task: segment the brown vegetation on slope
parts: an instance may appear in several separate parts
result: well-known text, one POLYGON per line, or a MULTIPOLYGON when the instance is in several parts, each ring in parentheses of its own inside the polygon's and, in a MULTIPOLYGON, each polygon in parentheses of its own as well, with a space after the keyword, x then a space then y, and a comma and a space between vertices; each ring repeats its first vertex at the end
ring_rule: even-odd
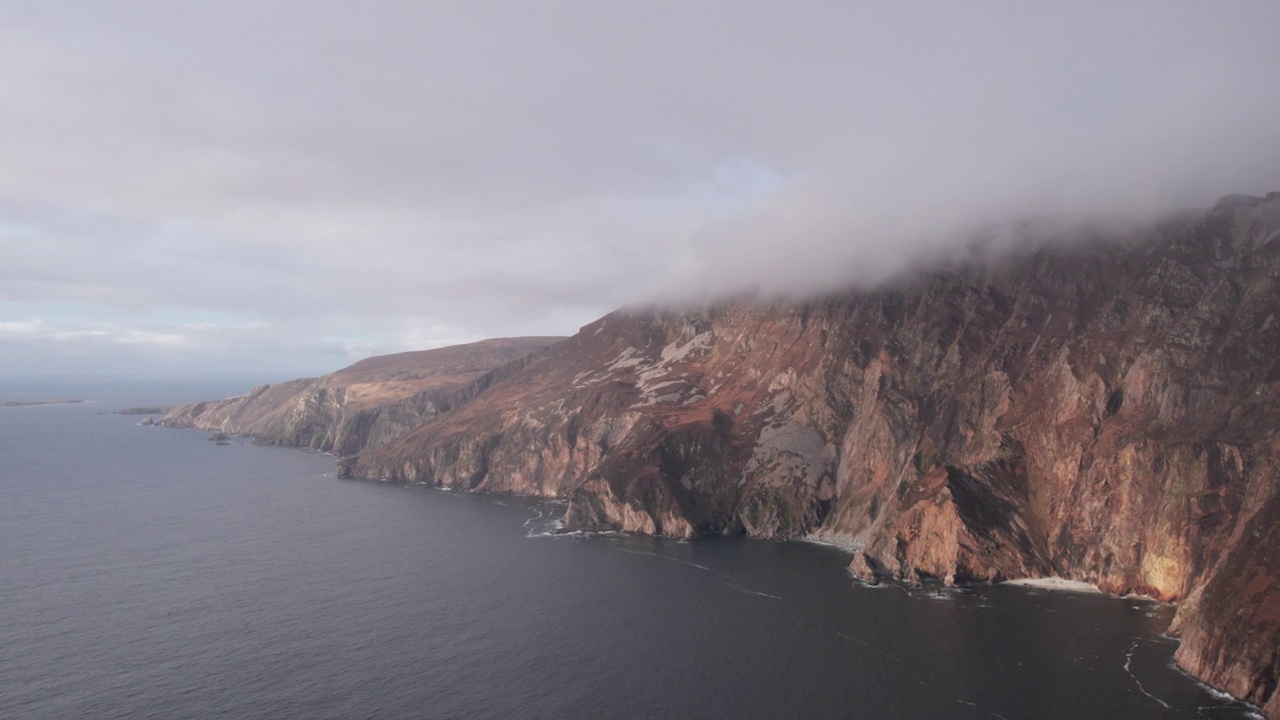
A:
POLYGON ((562 338, 531 337, 488 340, 464 345, 368 358, 329 375, 254 388, 249 394, 235 398, 189 404, 170 410, 155 424, 178 427, 193 427, 232 435, 251 436, 259 443, 303 446, 345 455, 355 453, 370 444, 385 442, 470 399, 492 383, 521 368, 531 354, 539 352, 562 338))

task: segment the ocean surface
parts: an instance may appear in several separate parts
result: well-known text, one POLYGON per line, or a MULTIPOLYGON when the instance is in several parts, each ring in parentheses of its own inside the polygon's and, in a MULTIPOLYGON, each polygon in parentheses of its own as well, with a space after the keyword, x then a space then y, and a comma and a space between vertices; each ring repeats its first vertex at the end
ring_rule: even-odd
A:
POLYGON ((1162 636, 1174 609, 1147 601, 1003 586, 955 590, 860 586, 846 571, 849 555, 826 546, 726 538, 685 542, 613 535, 553 536, 557 505, 518 498, 460 495, 435 490, 335 479, 333 458, 301 450, 210 443, 203 432, 137 426, 140 418, 111 414, 120 407, 223 396, 247 389, 243 384, 82 383, 74 387, 52 381, 45 385, 0 383, 0 400, 83 396, 94 403, 0 408, 0 718, 1007 718, 1243 718, 1250 709, 1216 695, 1171 666, 1175 642, 1162 636))

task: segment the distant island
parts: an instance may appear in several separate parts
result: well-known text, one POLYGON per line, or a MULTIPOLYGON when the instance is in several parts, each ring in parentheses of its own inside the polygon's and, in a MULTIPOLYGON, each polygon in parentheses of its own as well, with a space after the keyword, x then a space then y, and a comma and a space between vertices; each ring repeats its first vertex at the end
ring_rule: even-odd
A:
POLYGON ((87 402, 82 399, 52 399, 50 400, 20 401, 8 400, 0 400, 0 407, 10 407, 33 406, 61 404, 75 404, 87 402))

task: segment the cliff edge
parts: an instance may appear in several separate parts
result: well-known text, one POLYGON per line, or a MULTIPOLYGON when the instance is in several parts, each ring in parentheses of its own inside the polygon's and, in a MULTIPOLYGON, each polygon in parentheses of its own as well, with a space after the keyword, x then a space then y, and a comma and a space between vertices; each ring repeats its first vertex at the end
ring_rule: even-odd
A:
POLYGON ((1280 499, 1280 194, 1264 198, 1230 196, 1212 208, 1126 231, 1080 228, 1029 236, 1021 254, 964 260, 873 291, 852 292, 802 304, 733 301, 696 312, 620 311, 592 323, 455 409, 341 463, 342 475, 566 498, 565 526, 679 536, 742 532, 761 537, 821 536, 859 548, 851 569, 863 577, 963 582, 1056 576, 1092 583, 1109 592, 1143 594, 1180 603, 1174 630, 1185 638, 1176 660, 1197 676, 1280 717, 1280 499))

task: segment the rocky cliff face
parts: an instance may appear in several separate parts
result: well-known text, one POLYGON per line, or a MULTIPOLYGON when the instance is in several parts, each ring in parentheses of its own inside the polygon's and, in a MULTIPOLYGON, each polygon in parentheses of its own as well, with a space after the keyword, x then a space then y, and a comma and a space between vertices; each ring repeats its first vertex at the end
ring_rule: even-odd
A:
POLYGON ((168 411, 156 424, 177 427, 192 427, 233 435, 250 436, 260 443, 308 447, 343 455, 354 454, 368 445, 386 442, 467 401, 494 383, 522 369, 531 357, 562 338, 536 337, 488 340, 467 345, 369 358, 330 375, 258 387, 242 397, 184 405, 168 411))
POLYGON ((617 312, 592 324, 460 407, 341 464, 344 475, 567 498, 566 526, 682 536, 742 532, 763 537, 821 536, 859 547, 852 569, 863 577, 984 581, 1053 575, 1094 583, 1106 590, 1182 601, 1175 629, 1185 636, 1177 661, 1200 677, 1280 716, 1280 550, 1280 193, 1265 198, 1229 197, 1204 213, 1191 213, 1121 235, 1079 230, 1015 257, 962 263, 885 288, 796 305, 735 302, 696 312, 617 312))

